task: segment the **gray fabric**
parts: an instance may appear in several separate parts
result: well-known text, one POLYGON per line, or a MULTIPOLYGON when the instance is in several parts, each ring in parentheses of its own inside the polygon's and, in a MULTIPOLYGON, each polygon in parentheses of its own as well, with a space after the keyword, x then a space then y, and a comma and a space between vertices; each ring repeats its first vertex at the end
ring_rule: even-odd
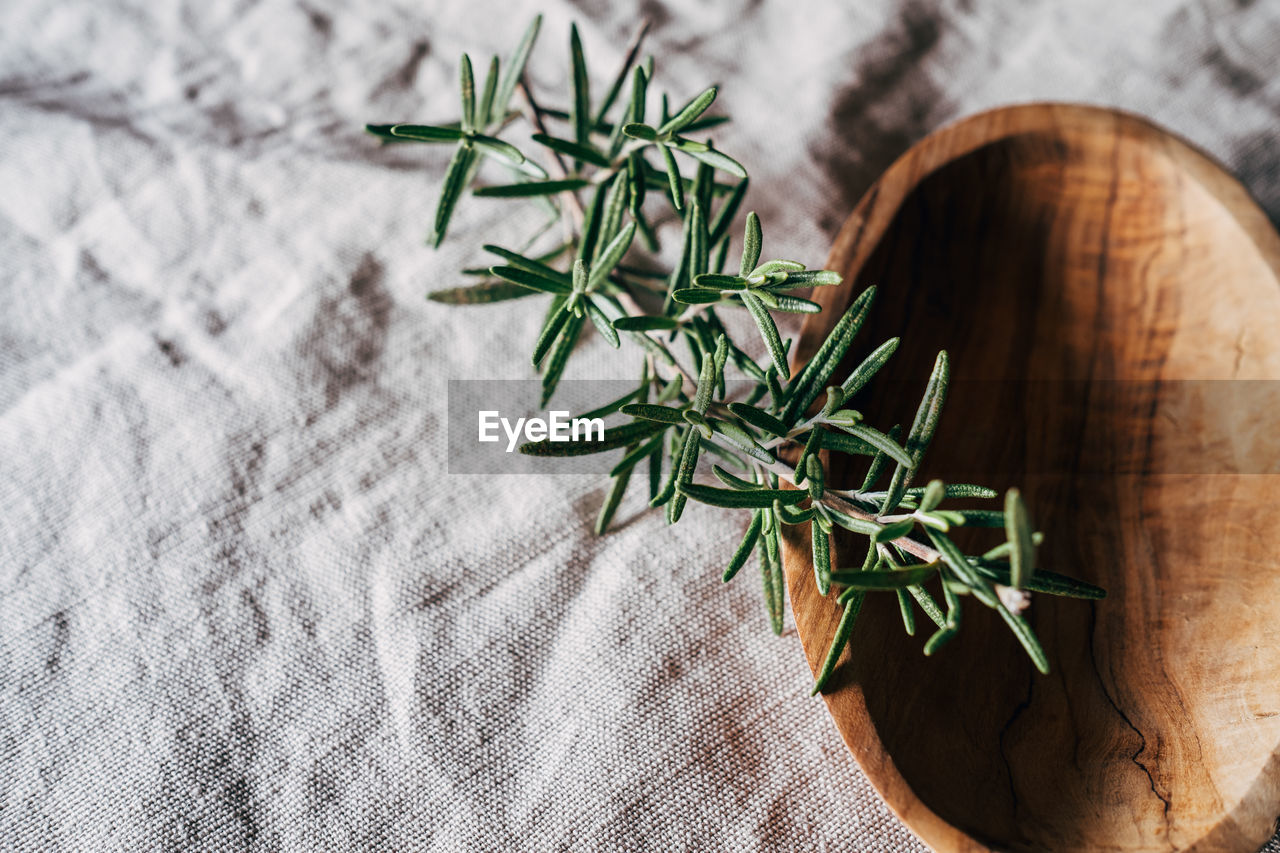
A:
MULTIPOLYGON (((517 305, 453 311, 421 296, 479 258, 481 238, 513 244, 535 218, 468 198, 442 251, 423 247, 447 153, 410 145, 378 150, 358 129, 365 120, 447 120, 454 115, 457 52, 508 51, 534 10, 547 13, 533 78, 544 94, 563 83, 568 20, 579 19, 588 56, 611 72, 638 11, 601 2, 284 2, 131 3, 126 0, 7 0, 0 40, 0 646, 0 847, 26 849, 801 849, 914 850, 920 847, 875 797, 815 698, 794 630, 770 636, 752 579, 723 588, 716 577, 739 531, 699 506, 674 530, 629 495, 618 533, 598 541, 589 530, 603 487, 596 478, 470 478, 445 474, 444 391, 447 378, 523 378, 538 317, 517 305)), ((1274 3, 1054 2, 646 3, 661 84, 683 99, 707 79, 723 82, 722 105, 738 118, 717 140, 753 171, 750 205, 762 213, 770 253, 816 260, 865 186, 907 145, 950 119, 1007 102, 1059 98, 1123 106, 1173 128, 1228 163, 1277 219, 1280 185, 1275 134, 1280 108, 1280 11, 1274 3)), ((630 368, 593 339, 570 376, 625 376, 630 368)))

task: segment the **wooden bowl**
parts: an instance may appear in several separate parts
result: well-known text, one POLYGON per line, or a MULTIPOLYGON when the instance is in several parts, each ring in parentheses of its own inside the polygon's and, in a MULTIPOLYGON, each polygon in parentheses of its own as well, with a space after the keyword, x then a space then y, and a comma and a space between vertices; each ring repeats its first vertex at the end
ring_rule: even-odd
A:
MULTIPOLYGON (((948 127, 912 147, 866 194, 837 237, 828 265, 846 276, 843 287, 816 290, 826 310, 804 326, 796 364, 809 357, 853 296, 874 282, 881 292, 851 366, 879 341, 900 333, 906 342, 856 407, 881 426, 910 421, 937 349, 950 350, 954 380, 942 423, 919 477, 1023 487, 1034 520, 1047 537, 1040 564, 1106 587, 1110 596, 1100 603, 1037 596, 1028 614, 1051 659, 1051 675, 1039 676, 996 615, 967 599, 960 638, 929 659, 920 654, 927 631, 905 635, 893 596, 871 595, 824 699, 850 749, 895 814, 935 850, 1170 851, 1255 851, 1274 833, 1280 804, 1280 399, 1269 382, 1280 377, 1280 237, 1238 183, 1199 151, 1139 118, 1098 108, 1033 104, 988 112, 948 127)), ((788 529, 786 570, 796 623, 811 667, 818 669, 838 620, 834 598, 816 594, 806 525, 788 529)), ((834 541, 838 565, 860 564, 866 540, 852 536, 834 541)), ((836 460, 835 485, 858 485, 866 460, 836 460)))

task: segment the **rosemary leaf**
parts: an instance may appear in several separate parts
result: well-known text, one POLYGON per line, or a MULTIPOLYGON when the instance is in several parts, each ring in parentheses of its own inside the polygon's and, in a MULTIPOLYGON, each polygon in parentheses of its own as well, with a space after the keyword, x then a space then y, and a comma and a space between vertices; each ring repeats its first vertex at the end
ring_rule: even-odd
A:
POLYGON ((552 347, 543 376, 540 406, 545 407, 552 397, 565 368, 570 354, 578 339, 585 321, 583 316, 575 315, 569 317, 552 347))
POLYGON ((685 153, 702 163, 742 179, 747 179, 747 173, 743 166, 727 155, 715 149, 711 149, 703 151, 690 150, 679 148, 685 153))
POLYGON ((666 406, 644 403, 632 403, 622 406, 621 412, 632 417, 667 424, 681 424, 685 423, 681 410, 666 406))
POLYGON ((714 242, 715 247, 711 254, 709 262, 708 269, 712 272, 720 273, 724 268, 727 258, 730 240, 726 236, 714 242))
POLYGON ((619 411, 621 407, 632 400, 638 395, 642 393, 645 389, 641 388, 626 394, 610 402, 582 414, 579 417, 587 419, 598 418, 602 418, 619 411))
POLYGON ((1003 619, 1009 626, 1031 659, 1036 668, 1043 674, 1049 674, 1049 663, 1043 647, 1032 629, 1021 616, 1012 612, 1001 602, 997 601, 997 609, 1003 619))
POLYGON ((1025 587, 1033 574, 1035 566, 1035 546, 1025 505, 1018 489, 1010 489, 1006 494, 1004 517, 1008 540, 1010 544, 1010 573, 1011 585, 1018 589, 1025 587))
POLYGON ((689 277, 691 281, 696 277, 707 272, 708 262, 707 230, 705 217, 703 213, 705 207, 695 191, 691 214, 690 235, 690 262, 689 277))
POLYGON ((776 436, 783 436, 787 434, 787 428, 782 422, 767 412, 757 407, 737 402, 728 403, 728 407, 732 413, 749 424, 776 436))
POLYGON ((797 509, 793 507, 781 505, 774 503, 774 513, 783 524, 794 525, 808 523, 817 517, 818 511, 816 505, 805 509, 797 509))
POLYGON ((633 331, 638 332, 668 330, 679 328, 679 323, 675 318, 660 316, 629 316, 617 318, 613 322, 614 327, 620 331, 633 331))
POLYGON ((678 211, 682 210, 684 206, 683 184, 677 163, 670 149, 665 145, 659 145, 667 172, 671 197, 674 208, 678 211))
POLYGON ((501 198, 511 198, 550 195, 566 191, 573 191, 581 189, 587 186, 589 182, 585 180, 576 178, 568 178, 556 180, 534 181, 514 184, 485 187, 475 190, 473 194, 478 197, 501 198))
POLYGON ((620 503, 630 480, 632 469, 629 468, 613 478, 612 484, 595 523, 595 533, 598 537, 604 534, 620 503))
POLYGON ((848 643, 855 623, 860 612, 866 594, 858 591, 844 602, 844 607, 841 618, 816 679, 810 695, 816 695, 823 690, 834 671, 841 655, 848 643))
POLYGON ((741 297, 756 323, 759 329, 767 347, 778 375, 784 376, 789 374, 786 361, 785 351, 776 325, 761 301, 752 292, 742 292, 741 297))
POLYGON ((722 575, 722 582, 728 583, 745 564, 754 550, 758 541, 761 529, 761 512, 754 512, 745 534, 722 575))
POLYGON ((549 315, 535 344, 532 356, 532 363, 534 367, 539 367, 543 359, 550 350, 553 343, 558 339, 560 332, 571 315, 566 310, 555 310, 549 315))
POLYGON ((961 510, 953 511, 949 520, 953 523, 971 527, 990 528, 1004 528, 1006 524, 1006 515, 1000 510, 961 510))
POLYGON ((820 460, 812 455, 806 462, 807 468, 806 473, 807 487, 810 495, 815 502, 822 499, 825 493, 825 472, 820 460))
POLYGON ((954 626, 947 624, 942 627, 929 638, 923 649, 923 653, 927 656, 931 656, 954 637, 959 630, 954 626))
POLYGON ((532 137, 533 141, 560 153, 601 168, 609 168, 611 164, 609 158, 590 145, 562 139, 543 134, 534 134, 532 137))
POLYGON ((854 437, 884 452, 893 460, 901 465, 910 466, 913 461, 911 455, 893 439, 875 429, 862 424, 855 424, 840 427, 854 437))
POLYGON ((482 304, 519 298, 533 295, 536 291, 529 288, 504 281, 498 280, 483 282, 475 285, 436 290, 428 293, 427 298, 432 301, 448 304, 459 305, 482 304))
POLYGON ((604 215, 604 206, 607 196, 608 188, 607 184, 599 184, 595 188, 590 205, 586 208, 580 233, 576 258, 583 261, 593 258, 599 235, 601 222, 604 215))
POLYGON ((495 276, 518 285, 538 291, 556 294, 567 294, 571 292, 571 287, 564 284, 561 279, 548 277, 540 273, 513 266, 498 265, 491 268, 491 273, 495 276))
POLYGON ((668 349, 648 335, 638 332, 626 332, 632 339, 647 350, 649 354, 662 363, 672 366, 676 364, 674 357, 668 349))
MULTIPOLYGON (((1029 591, 1079 599, 1094 600, 1104 599, 1107 594, 1104 589, 1080 580, 1039 568, 1026 582, 1023 588, 1029 591)), ((1011 571, 1008 566, 980 562, 975 565, 975 571, 998 584, 1012 586, 1011 571)))
POLYGON ((873 521, 856 517, 828 507, 829 514, 833 522, 855 533, 869 536, 873 536, 879 532, 881 526, 873 521))
MULTIPOLYGON (((425 125, 400 124, 388 126, 388 132, 393 138, 427 142, 436 142, 457 141, 462 139, 467 135, 460 129, 425 125)), ((367 129, 373 130, 377 126, 369 125, 367 129)))
POLYGON ((597 289, 604 283, 628 250, 636 232, 636 225, 634 221, 626 224, 610 241, 601 252, 591 270, 588 285, 589 290, 597 289))
POLYGON ((687 104, 677 114, 658 129, 659 135, 667 135, 677 133, 695 120, 710 107, 717 94, 717 87, 710 87, 695 97, 687 104))
MULTIPOLYGON (((731 340, 726 337, 726 342, 730 357, 739 370, 759 383, 765 381, 765 372, 739 347, 731 340)), ((719 332, 724 333, 724 328, 715 316, 713 310, 708 310, 708 315, 719 332)))
POLYGON ((783 294, 773 295, 773 306, 774 310, 790 313, 814 314, 820 313, 822 309, 819 304, 810 300, 783 294))
MULTIPOLYGON (((609 188, 603 205, 596 242, 594 261, 598 261, 608 245, 620 232, 631 187, 622 175, 616 175, 608 181, 609 188)), ((629 238, 620 251, 625 252, 630 243, 629 238)), ((612 271, 614 265, 609 265, 604 275, 612 271)), ((630 226, 634 235, 634 221, 630 226)), ((621 259, 621 252, 617 257, 621 259)))
MULTIPOLYGON (((552 281, 560 282, 567 288, 571 287, 571 275, 555 269, 537 259, 529 258, 494 245, 487 244, 483 246, 485 251, 503 258, 511 266, 552 281)), ((486 272, 491 272, 487 268, 486 272)))
POLYGON ((609 343, 615 349, 620 347, 620 339, 618 333, 613 327, 610 321, 596 303, 594 299, 589 298, 584 301, 584 308, 587 315, 600 333, 609 343))
POLYGON ((934 479, 928 484, 920 498, 919 507, 919 511, 926 512, 933 510, 941 503, 945 496, 945 484, 940 480, 934 479))
POLYGON ((832 579, 832 570, 830 556, 830 545, 828 534, 816 524, 811 524, 810 530, 812 545, 812 553, 816 585, 821 595, 825 596, 829 593, 832 579))
POLYGON ((595 118, 595 126, 599 128, 604 124, 607 113, 616 100, 626 80, 649 28, 650 22, 646 19, 633 37, 619 70, 601 103, 595 118))
POLYGON ((740 275, 746 277, 750 275, 756 266, 760 256, 762 244, 762 230, 759 219, 756 213, 753 211, 748 213, 744 236, 744 244, 740 270, 740 275))
POLYGON ((906 443, 906 448, 912 455, 915 467, 919 466, 927 447, 936 431, 942 408, 945 402, 950 375, 949 358, 944 350, 939 352, 921 404, 906 443))
POLYGON ((847 587, 866 590, 882 590, 899 589, 920 584, 929 579, 938 571, 935 564, 909 566, 901 569, 874 571, 844 570, 831 572, 831 580, 847 587))
POLYGON ((625 136, 635 139, 648 142, 655 142, 658 138, 658 134, 656 130, 649 126, 640 122, 633 122, 624 125, 622 131, 625 136))
POLYGON ((804 264, 797 261, 774 259, 758 266, 754 269, 753 274, 761 276, 777 276, 769 281, 775 284, 783 283, 788 279, 786 275, 805 270, 804 264))
POLYGON ((784 586, 778 542, 778 532, 776 527, 763 533, 767 559, 762 561, 762 565, 766 602, 772 630, 775 635, 780 635, 783 630, 785 599, 784 586))
POLYGON ((701 433, 696 429, 690 427, 686 434, 680 462, 675 481, 676 493, 671 500, 669 518, 672 524, 677 522, 681 516, 688 497, 687 489, 692 488, 691 481, 697 462, 702 439, 701 433))
MULTIPOLYGON (((944 489, 943 497, 951 499, 958 498, 983 498, 987 499, 996 497, 999 493, 991 488, 970 484, 947 484, 944 489)), ((926 488, 918 487, 905 489, 905 496, 919 498, 923 496, 926 488)))
POLYGON ((940 553, 943 560, 961 582, 984 604, 990 607, 996 607, 999 601, 989 582, 979 576, 952 540, 944 534, 926 525, 926 533, 940 553))
POLYGON ((720 207, 710 225, 710 242, 717 245, 726 237, 747 190, 749 183, 748 178, 744 178, 733 187, 729 196, 720 207))
POLYGON ((713 304, 721 301, 722 297, 720 292, 707 288, 682 288, 672 291, 671 296, 674 301, 683 304, 713 304))
MULTIPOLYGON (((639 152, 633 152, 626 158, 626 177, 630 188, 628 208, 638 225, 643 224, 643 205, 647 190, 643 167, 641 162, 642 156, 639 152)), ((646 241, 649 246, 651 252, 656 252, 656 240, 652 238, 646 241)))
POLYGON ((714 360, 705 357, 701 366, 692 408, 699 416, 704 415, 712 399, 715 383, 715 369, 714 360))
POLYGON ((678 473, 678 466, 677 461, 680 455, 683 444, 692 427, 687 427, 682 431, 674 431, 670 440, 669 450, 672 460, 672 464, 669 469, 667 478, 662 487, 655 497, 651 498, 650 506, 656 508, 669 503, 676 493, 676 480, 678 473))
POLYGON ((487 71, 478 107, 475 113, 475 122, 482 130, 488 128, 499 76, 499 60, 497 56, 493 56, 487 71))
POLYGON ((437 206, 434 231, 431 239, 432 245, 438 248, 444 238, 452 214, 466 182, 466 178, 475 159, 475 151, 468 140, 463 140, 455 150, 454 155, 446 171, 441 197, 437 206))
POLYGON ((536 40, 543 17, 539 14, 533 20, 523 35, 521 41, 512 56, 505 73, 501 80, 494 98, 491 112, 488 118, 489 123, 501 121, 506 114, 513 94, 524 72, 529 55, 536 40))
POLYGON ((472 134, 476 131, 475 112, 475 90, 472 66, 469 56, 464 53, 461 58, 460 69, 460 79, 462 114, 461 121, 461 128, 465 134, 472 134))
POLYGON ((759 488, 759 484, 755 482, 745 480, 736 476, 717 465, 712 465, 712 471, 715 476, 732 489, 739 490, 753 490, 759 488))
POLYGON ((795 467, 796 473, 795 485, 802 485, 807 476, 808 470, 808 460, 812 454, 820 452, 825 431, 820 427, 814 427, 809 433, 795 467))
POLYGON ((801 270, 788 272, 786 277, 781 283, 767 286, 772 290, 787 290, 805 287, 824 286, 832 286, 841 284, 842 276, 837 272, 829 270, 801 270))
POLYGON ((911 605, 911 598, 906 589, 898 589, 896 592, 905 633, 909 636, 915 636, 915 620, 914 611, 911 605))
POLYGON ((722 333, 718 335, 712 357, 714 362, 716 374, 716 394, 722 398, 726 396, 725 374, 724 370, 728 355, 728 340, 726 335, 722 333))
POLYGON ((949 360, 945 350, 938 353, 935 364, 906 442, 905 449, 912 455, 913 464, 909 466, 899 464, 894 473, 881 510, 882 514, 891 511, 900 501, 910 476, 919 465, 936 429, 941 410, 945 401, 947 386, 949 382, 949 360))
POLYGON ((732 422, 717 419, 709 421, 714 432, 720 435, 753 458, 766 464, 772 464, 776 461, 769 451, 759 446, 748 432, 732 422))
POLYGON ((487 245, 499 265, 463 270, 478 283, 429 293, 430 300, 453 304, 476 304, 550 293, 532 360, 543 375, 542 406, 549 402, 588 320, 614 347, 627 333, 644 351, 638 387, 583 417, 627 413, 633 422, 606 430, 604 439, 530 442, 520 449, 533 455, 566 456, 621 450, 595 528, 600 534, 610 527, 637 465, 647 459, 650 503, 676 523, 690 498, 709 505, 752 510, 752 521, 723 575, 727 581, 758 551, 770 625, 782 631, 785 597, 780 541, 784 526, 809 524, 816 586, 826 596, 835 582, 843 614, 814 685, 820 691, 835 671, 868 590, 892 590, 908 635, 917 630, 913 599, 938 628, 924 645, 931 655, 959 631, 963 594, 999 612, 1041 672, 1049 660, 1027 621, 1001 600, 1011 587, 1092 600, 1106 595, 1099 587, 1044 570, 1033 571, 1041 534, 1034 533, 1017 489, 1007 492, 1003 509, 943 509, 945 500, 999 497, 991 488, 968 484, 911 486, 938 425, 951 373, 947 353, 940 351, 910 429, 881 430, 855 397, 878 374, 899 345, 897 337, 878 345, 838 386, 833 378, 870 310, 874 289, 860 294, 805 365, 791 377, 787 359, 794 341, 781 338, 775 312, 816 313, 822 307, 800 289, 840 284, 841 274, 786 259, 761 260, 762 228, 756 213, 747 214, 738 275, 725 274, 731 227, 749 187, 745 169, 713 144, 690 136, 726 120, 706 113, 717 93, 709 87, 673 115, 664 94, 656 122, 646 124, 646 101, 654 69, 652 57, 635 63, 647 26, 640 27, 594 114, 580 32, 570 26, 568 110, 539 106, 523 77, 541 20, 536 17, 506 65, 493 58, 478 94, 470 58, 464 53, 459 68, 462 114, 457 123, 366 125, 383 142, 451 143, 456 147, 444 179, 430 240, 440 245, 459 200, 491 158, 512 182, 475 190, 483 198, 529 198, 550 213, 515 251, 487 245), (821 450, 872 456, 860 490, 829 491, 821 450), (715 312, 742 303, 769 350, 760 365, 736 343, 715 312), (836 525, 868 538, 861 569, 833 570, 831 533, 836 525), (967 556, 946 534, 959 527, 1006 527, 1005 541, 977 556, 967 556), (682 222, 681 240, 670 272, 655 270, 659 246, 652 222, 666 222, 673 211, 682 222), (520 117, 532 125, 530 135, 555 169, 554 177, 499 134, 520 117), (712 472, 725 489, 692 482, 702 451, 713 456, 712 472), (940 557, 926 565, 904 565, 926 546, 913 536, 919 524, 940 557), (564 227, 564 241, 547 253, 532 250, 555 225, 564 227), (730 398, 725 369, 729 358, 749 381, 730 398), (938 574, 946 611, 921 584, 938 574), (649 256, 624 264, 638 233, 649 256), (695 164, 691 179, 681 175, 677 151, 695 164), (572 130, 552 134, 544 121, 564 122, 572 130), (512 112, 509 101, 519 87, 524 109, 512 112), (629 81, 629 102, 609 118, 629 81), (572 274, 555 268, 567 253, 573 260, 572 274), (890 463, 894 468, 883 491, 875 491, 890 463), (801 445, 794 467, 784 462, 801 445))
POLYGON ((706 451, 720 458, 739 470, 746 472, 750 471, 750 466, 734 451, 715 443, 708 443, 703 446, 706 451))
POLYGON ((662 473, 663 454, 660 443, 658 447, 650 454, 647 467, 649 480, 649 499, 651 507, 658 494, 661 487, 662 473))
POLYGON ((626 452, 623 457, 610 472, 610 477, 615 477, 634 468, 640 461, 650 456, 661 447, 664 437, 661 433, 645 443, 637 445, 626 452))
POLYGON ((481 152, 492 155, 514 166, 523 166, 526 162, 526 158, 516 147, 499 139, 481 134, 474 134, 469 137, 481 152))
POLYGON ((868 287, 852 303, 799 375, 791 385, 791 397, 781 416, 782 421, 790 427, 796 423, 823 391, 830 377, 844 357, 865 320, 875 296, 875 287, 868 287))
POLYGON ((784 505, 792 505, 797 504, 808 498, 808 494, 800 490, 787 490, 760 488, 750 491, 717 488, 690 483, 679 486, 681 492, 696 501, 714 506, 730 508, 770 508, 775 500, 784 505))
POLYGON ((849 454, 873 456, 880 452, 875 447, 860 439, 844 433, 830 430, 823 437, 823 448, 849 454))
MULTIPOLYGON (((714 169, 706 164, 699 163, 695 170, 695 177, 691 190, 693 198, 703 211, 704 219, 704 237, 709 237, 709 231, 706 227, 705 218, 712 204, 712 196, 714 185, 714 169)), ((698 273, 707 272, 707 268, 698 269, 698 273)))
MULTIPOLYGON (((636 67, 632 76, 632 91, 629 105, 621 120, 614 124, 610 135, 609 152, 611 157, 615 157, 620 153, 625 137, 625 128, 630 125, 644 126, 645 111, 647 92, 648 76, 643 67, 636 67)), ((633 165, 639 166, 637 162, 640 155, 636 152, 632 158, 633 165)))
POLYGON ((910 519, 906 519, 895 522, 886 525, 874 534, 872 541, 877 544, 886 543, 899 539, 911 533, 915 525, 914 521, 910 519))
MULTIPOLYGON (((865 493, 868 489, 872 488, 887 464, 888 460, 887 454, 882 451, 876 451, 859 491, 865 493)), ((889 430, 887 435, 896 441, 901 432, 901 425, 896 425, 889 430)), ((893 505, 886 508, 882 503, 881 510, 882 514, 896 508, 897 500, 893 505)))
POLYGON ((946 619, 941 609, 930 593, 921 586, 910 586, 907 590, 933 622, 940 628, 944 628, 946 624, 946 619))
POLYGON ((592 123, 590 112, 589 85, 585 60, 577 27, 573 24, 570 31, 570 41, 572 92, 570 119, 577 143, 584 145, 589 144, 589 135, 592 123))
POLYGON ((846 379, 841 386, 847 398, 851 397, 867 384, 894 353, 900 341, 899 337, 895 337, 886 341, 874 350, 846 379))
POLYGON ((704 115, 686 126, 683 130, 686 134, 710 129, 726 123, 730 121, 729 116, 708 116, 704 115))

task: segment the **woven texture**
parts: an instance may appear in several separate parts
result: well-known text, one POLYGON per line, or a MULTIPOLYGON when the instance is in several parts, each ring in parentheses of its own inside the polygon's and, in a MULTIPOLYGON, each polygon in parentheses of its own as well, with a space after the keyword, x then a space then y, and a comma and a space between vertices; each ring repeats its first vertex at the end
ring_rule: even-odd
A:
MULTIPOLYGON (((479 260, 482 238, 513 245, 536 224, 536 208, 465 199, 442 251, 423 247, 447 151, 423 146, 377 147, 359 131, 363 122, 453 119, 457 53, 508 52, 535 10, 547 15, 532 78, 549 103, 566 80, 568 21, 577 18, 592 66, 611 74, 637 18, 635 8, 601 2, 171 2, 8 0, 0 33, 0 800, 0 848, 88 850, 186 849, 661 850, 922 849, 873 794, 810 686, 797 636, 768 634, 757 581, 717 582, 740 529, 699 505, 673 530, 628 495, 616 534, 597 540, 589 531, 604 488, 599 478, 451 477, 445 469, 444 398, 448 378, 525 378, 538 315, 519 305, 452 310, 422 298, 479 260)), ((646 0, 659 83, 680 102, 708 80, 723 83, 721 106, 737 118, 716 140, 748 166, 769 254, 817 261, 861 192, 909 144, 950 119, 1007 102, 1054 98, 1128 107, 1190 138, 1234 169, 1275 219, 1280 215, 1280 11, 1274 3, 1038 2, 680 3, 646 0)), ((592 336, 570 377, 625 377, 631 368, 592 336)))

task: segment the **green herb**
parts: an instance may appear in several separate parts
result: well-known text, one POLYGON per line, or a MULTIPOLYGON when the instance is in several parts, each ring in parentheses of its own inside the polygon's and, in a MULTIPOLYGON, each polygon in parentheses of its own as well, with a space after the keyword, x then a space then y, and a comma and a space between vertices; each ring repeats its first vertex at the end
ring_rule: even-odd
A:
POLYGON ((722 575, 728 582, 757 554, 770 626, 781 633, 785 605, 780 540, 783 527, 808 524, 817 589, 844 609, 813 689, 824 689, 851 638, 866 594, 893 592, 907 633, 914 634, 916 605, 937 628, 923 646, 926 655, 937 653, 960 629, 962 593, 1000 614, 1039 671, 1048 671, 1048 659, 1022 609, 1030 592, 1097 600, 1106 594, 1096 586, 1036 567, 1037 534, 1017 489, 1006 493, 1003 510, 947 503, 997 499, 995 489, 933 480, 913 486, 941 417, 951 373, 947 352, 939 352, 905 441, 898 426, 881 431, 867 414, 848 407, 901 345, 896 337, 869 348, 858 340, 873 307, 875 288, 863 290, 794 379, 787 360, 793 341, 784 337, 773 315, 822 309, 794 291, 840 284, 840 273, 764 256, 759 216, 747 212, 737 271, 725 269, 733 225, 748 189, 747 173, 740 163, 699 134, 728 120, 708 114, 718 89, 705 87, 672 114, 663 93, 657 122, 647 118, 656 83, 653 59, 638 62, 647 24, 631 40, 599 104, 592 105, 592 76, 576 26, 569 32, 567 111, 540 107, 523 76, 541 24, 536 18, 505 65, 492 59, 478 96, 470 58, 460 59, 460 115, 435 124, 400 123, 365 126, 379 140, 453 145, 430 240, 437 246, 483 161, 496 169, 472 195, 540 205, 552 215, 517 251, 485 245, 501 262, 464 271, 481 281, 430 293, 433 301, 467 305, 530 297, 548 305, 531 357, 543 374, 543 404, 550 400, 587 322, 612 345, 636 357, 641 387, 584 415, 624 414, 632 421, 606 430, 603 439, 530 443, 520 449, 529 455, 564 456, 619 451, 595 530, 606 531, 640 463, 647 460, 649 505, 664 508, 669 522, 680 521, 687 501, 751 512, 747 528, 722 575), (859 489, 831 488, 822 457, 833 452, 870 457, 859 489), (835 526, 868 538, 862 565, 837 569, 829 536, 835 526), (676 262, 668 273, 658 269, 660 207, 664 202, 679 226, 676 262), (1003 528, 1005 538, 977 554, 965 554, 950 537, 956 528, 1003 528), (756 324, 760 340, 735 342, 718 312, 741 311, 756 324), (500 136, 519 117, 529 124, 541 164, 500 136), (706 454, 723 463, 706 465, 722 487, 694 481, 706 454), (749 390, 728 396, 726 374, 731 365, 749 390), (559 226, 564 231, 551 249, 533 249, 559 226), (852 372, 839 372, 858 348, 866 353, 852 372), (944 608, 927 587, 941 587, 944 608))

